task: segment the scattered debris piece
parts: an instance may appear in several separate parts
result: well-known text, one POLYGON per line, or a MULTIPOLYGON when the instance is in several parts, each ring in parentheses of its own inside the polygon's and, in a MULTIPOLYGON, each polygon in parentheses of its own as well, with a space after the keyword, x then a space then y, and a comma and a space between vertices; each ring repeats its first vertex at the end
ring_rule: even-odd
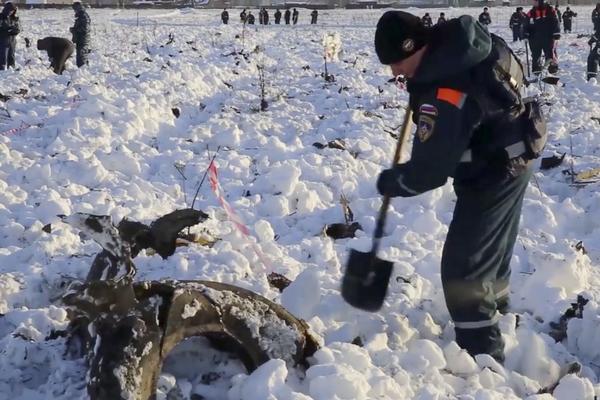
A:
POLYGON ((335 139, 333 140, 326 143, 328 144, 324 144, 317 142, 313 143, 313 146, 319 149, 330 148, 342 150, 346 150, 346 148, 345 143, 343 139, 335 139))
POLYGON ((567 153, 563 153, 562 156, 560 156, 554 155, 550 157, 546 157, 542 158, 540 169, 545 170, 557 167, 557 166, 561 165, 567 153))
POLYGON ((291 284, 291 280, 286 277, 283 275, 273 272, 271 272, 267 277, 270 286, 277 289, 281 292, 291 284))
POLYGON ((581 319, 583 315, 584 306, 590 301, 579 294, 575 303, 571 303, 571 308, 567 309, 560 318, 558 322, 553 322, 555 321, 549 323, 551 330, 549 334, 556 342, 560 342, 567 338, 567 331, 568 323, 570 319, 575 318, 581 319))
POLYGON ((593 168, 588 170, 577 173, 574 178, 575 182, 580 183, 592 183, 600 179, 600 167, 596 167, 598 168, 593 168))
POLYGON ((580 241, 576 243, 574 247, 577 251, 580 251, 583 255, 587 255, 587 251, 584 246, 583 243, 583 241, 580 241))
POLYGON ((325 226, 325 233, 326 235, 335 239, 354 238, 357 230, 362 230, 361 226, 358 222, 354 222, 350 224, 344 223, 336 223, 325 226))
POLYGON ((562 368, 558 378, 555 382, 542 388, 538 392, 538 394, 553 394, 554 391, 559 384, 562 378, 568 375, 579 375, 582 370, 582 365, 578 362, 575 361, 568 364, 562 368))
POLYGON ((173 114, 176 118, 179 118, 181 114, 181 112, 179 108, 175 107, 173 108, 171 108, 171 110, 173 114))

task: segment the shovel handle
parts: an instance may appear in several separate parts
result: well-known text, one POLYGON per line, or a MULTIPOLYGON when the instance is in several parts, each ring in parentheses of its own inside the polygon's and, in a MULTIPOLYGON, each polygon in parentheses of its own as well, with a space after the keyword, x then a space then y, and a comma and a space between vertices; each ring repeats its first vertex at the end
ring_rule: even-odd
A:
POLYGON ((529 54, 529 48, 528 43, 529 39, 526 39, 525 42, 526 59, 527 73, 527 77, 530 78, 530 73, 529 54))
MULTIPOLYGON (((383 237, 383 233, 388 210, 391 199, 389 195, 384 195, 381 207, 379 213, 374 234, 372 246, 372 254, 376 254, 379 247, 381 238, 383 237)), ((406 110, 400 134, 398 139, 392 164, 392 168, 399 162, 403 147, 405 143, 411 128, 412 116, 412 111, 409 104, 406 110)))

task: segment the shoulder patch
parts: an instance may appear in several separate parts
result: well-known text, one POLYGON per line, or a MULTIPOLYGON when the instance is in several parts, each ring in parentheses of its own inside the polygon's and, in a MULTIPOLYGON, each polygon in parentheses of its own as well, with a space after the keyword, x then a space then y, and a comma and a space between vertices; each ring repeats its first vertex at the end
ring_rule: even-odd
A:
POLYGON ((425 114, 421 114, 418 121, 417 128, 417 135, 420 141, 423 142, 427 141, 433 133, 435 125, 435 120, 432 116, 425 114))
POLYGON ((462 109, 467 96, 464 92, 449 88, 437 88, 437 94, 436 99, 447 102, 460 109, 462 109))
POLYGON ((425 114, 433 116, 433 117, 437 117, 438 113, 438 111, 436 107, 430 104, 422 104, 419 110, 419 115, 421 115, 425 114))

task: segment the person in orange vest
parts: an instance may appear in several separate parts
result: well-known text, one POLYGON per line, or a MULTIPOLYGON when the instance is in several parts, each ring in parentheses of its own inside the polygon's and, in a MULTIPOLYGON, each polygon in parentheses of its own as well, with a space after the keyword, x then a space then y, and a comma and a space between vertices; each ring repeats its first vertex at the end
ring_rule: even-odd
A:
POLYGON ((531 49, 532 65, 532 70, 534 74, 539 74, 542 70, 541 56, 542 52, 549 63, 548 71, 554 73, 558 71, 558 61, 555 49, 557 42, 560 38, 560 27, 556 12, 554 8, 543 0, 533 0, 534 6, 527 14, 528 20, 528 24, 525 32, 525 36, 529 43, 531 49))

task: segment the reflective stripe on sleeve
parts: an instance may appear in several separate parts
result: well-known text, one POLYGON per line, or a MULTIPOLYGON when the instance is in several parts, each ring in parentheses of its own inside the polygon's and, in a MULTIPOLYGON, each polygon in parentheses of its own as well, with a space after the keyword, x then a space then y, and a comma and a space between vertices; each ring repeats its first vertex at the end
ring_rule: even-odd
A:
POLYGON ((402 189, 411 194, 416 195, 421 193, 418 191, 416 191, 405 185, 403 181, 403 175, 399 175, 398 179, 397 177, 397 182, 402 189))

